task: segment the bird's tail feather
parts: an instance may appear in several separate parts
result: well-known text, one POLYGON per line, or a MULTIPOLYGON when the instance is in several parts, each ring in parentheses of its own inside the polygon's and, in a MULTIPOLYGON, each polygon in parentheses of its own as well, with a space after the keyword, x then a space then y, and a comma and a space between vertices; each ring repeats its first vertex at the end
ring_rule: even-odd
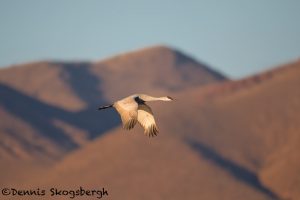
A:
POLYGON ((112 105, 107 105, 105 106, 99 107, 98 110, 99 110, 110 108, 114 106, 112 105))

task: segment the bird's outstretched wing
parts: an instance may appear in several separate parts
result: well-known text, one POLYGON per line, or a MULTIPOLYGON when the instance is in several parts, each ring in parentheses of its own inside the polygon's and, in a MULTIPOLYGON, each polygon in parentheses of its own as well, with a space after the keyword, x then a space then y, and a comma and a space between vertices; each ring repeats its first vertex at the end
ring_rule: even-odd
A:
POLYGON ((138 104, 131 98, 128 98, 124 99, 115 103, 114 106, 118 112, 121 117, 123 128, 129 130, 133 128, 137 122, 137 118, 138 112, 137 113, 138 108, 138 104))
POLYGON ((144 104, 139 104, 138 107, 138 111, 137 109, 138 114, 137 119, 139 123, 144 129, 144 133, 150 137, 156 136, 158 132, 159 132, 151 109, 148 105, 144 104))

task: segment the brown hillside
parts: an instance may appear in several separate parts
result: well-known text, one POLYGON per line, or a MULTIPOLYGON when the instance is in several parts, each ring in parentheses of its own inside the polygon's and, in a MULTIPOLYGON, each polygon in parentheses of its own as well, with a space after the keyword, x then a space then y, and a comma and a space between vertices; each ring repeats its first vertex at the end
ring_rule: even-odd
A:
POLYGON ((157 117, 161 132, 159 136, 150 140, 141 134, 142 130, 138 128, 129 133, 121 129, 116 129, 83 148, 69 155, 50 172, 47 180, 39 180, 39 184, 50 185, 57 184, 62 187, 76 187, 80 185, 91 187, 105 186, 110 190, 112 198, 133 199, 244 199, 299 199, 299 159, 299 131, 300 93, 296 91, 300 81, 300 62, 296 62, 272 72, 272 77, 262 75, 260 80, 253 76, 243 80, 192 89, 173 94, 178 100, 169 104, 152 103, 153 109, 157 117))
POLYGON ((37 185, 42 185, 47 188, 52 185, 62 188, 76 188, 80 186, 87 188, 92 188, 105 187, 110 193, 109 199, 200 199, 206 199, 210 200, 223 199, 273 199, 270 195, 253 187, 246 182, 238 180, 227 170, 216 164, 207 157, 199 153, 189 146, 185 141, 167 130, 169 129, 161 125, 161 134, 157 137, 150 140, 141 133, 141 129, 134 129, 130 134, 118 128, 68 156, 52 170, 47 175, 47 180, 39 180, 37 185))

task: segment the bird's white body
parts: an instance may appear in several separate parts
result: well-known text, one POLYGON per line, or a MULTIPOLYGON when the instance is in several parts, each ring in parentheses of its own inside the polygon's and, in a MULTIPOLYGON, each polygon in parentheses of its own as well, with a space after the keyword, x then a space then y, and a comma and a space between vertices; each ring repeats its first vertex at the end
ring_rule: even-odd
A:
POLYGON ((120 100, 109 106, 105 106, 98 109, 104 109, 110 107, 114 107, 120 115, 122 122, 124 130, 125 129, 129 130, 133 128, 137 122, 144 128, 144 133, 149 136, 153 136, 157 135, 158 131, 158 129, 151 109, 147 104, 146 106, 145 102, 152 101, 170 101, 174 100, 170 97, 153 97, 148 95, 142 94, 135 94, 120 100))

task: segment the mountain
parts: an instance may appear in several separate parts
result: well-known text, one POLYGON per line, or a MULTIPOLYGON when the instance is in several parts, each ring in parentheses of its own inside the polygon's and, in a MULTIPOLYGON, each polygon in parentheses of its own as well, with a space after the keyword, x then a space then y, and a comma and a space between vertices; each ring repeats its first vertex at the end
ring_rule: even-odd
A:
POLYGON ((169 104, 152 104, 161 132, 158 137, 148 140, 141 134, 142 130, 137 128, 127 133, 119 127, 109 132, 104 136, 95 140, 88 145, 71 153, 49 171, 49 176, 44 180, 38 183, 47 186, 55 184, 63 188, 68 187, 75 188, 81 185, 92 188, 105 186, 110 192, 112 199, 219 199, 299 199, 299 172, 300 167, 299 156, 300 136, 299 132, 300 92, 296 89, 300 83, 300 60, 267 72, 244 79, 197 87, 174 93, 176 101, 169 104))
MULTIPOLYGON (((0 146, 0 162, 5 163, 3 171, 8 171, 20 160, 30 163, 35 166, 39 163, 49 163, 63 158, 66 153, 85 145, 91 140, 120 125, 120 120, 116 113, 106 111, 100 112, 96 110, 99 105, 103 105, 119 99, 130 94, 142 92, 155 95, 166 94, 187 89, 186 88, 209 84, 225 80, 224 76, 178 51, 162 46, 155 46, 113 57, 99 62, 76 62, 72 63, 56 62, 37 62, 0 69, 0 135, 1 139, 0 146)), ((13 175, 17 170, 12 170, 13 175)))
POLYGON ((55 187, 69 189, 76 189, 80 186, 89 189, 107 188, 110 199, 206 199, 210 200, 225 199, 260 199, 264 200, 279 199, 299 199, 300 177, 298 172, 300 168, 299 156, 300 104, 300 93, 298 89, 300 81, 300 60, 254 76, 235 81, 229 80, 215 71, 178 51, 165 47, 158 46, 120 55, 103 61, 91 63, 87 62, 69 63, 45 62, 32 63, 0 70, 0 132, 1 178, 0 185, 16 187, 47 188, 55 187), (138 126, 129 132, 122 129, 116 112, 111 108, 102 112, 94 110, 100 105, 105 104, 133 93, 148 93, 156 96, 168 94, 177 100, 169 103, 151 103, 160 131, 158 136, 150 139, 142 134, 143 130, 138 126))

